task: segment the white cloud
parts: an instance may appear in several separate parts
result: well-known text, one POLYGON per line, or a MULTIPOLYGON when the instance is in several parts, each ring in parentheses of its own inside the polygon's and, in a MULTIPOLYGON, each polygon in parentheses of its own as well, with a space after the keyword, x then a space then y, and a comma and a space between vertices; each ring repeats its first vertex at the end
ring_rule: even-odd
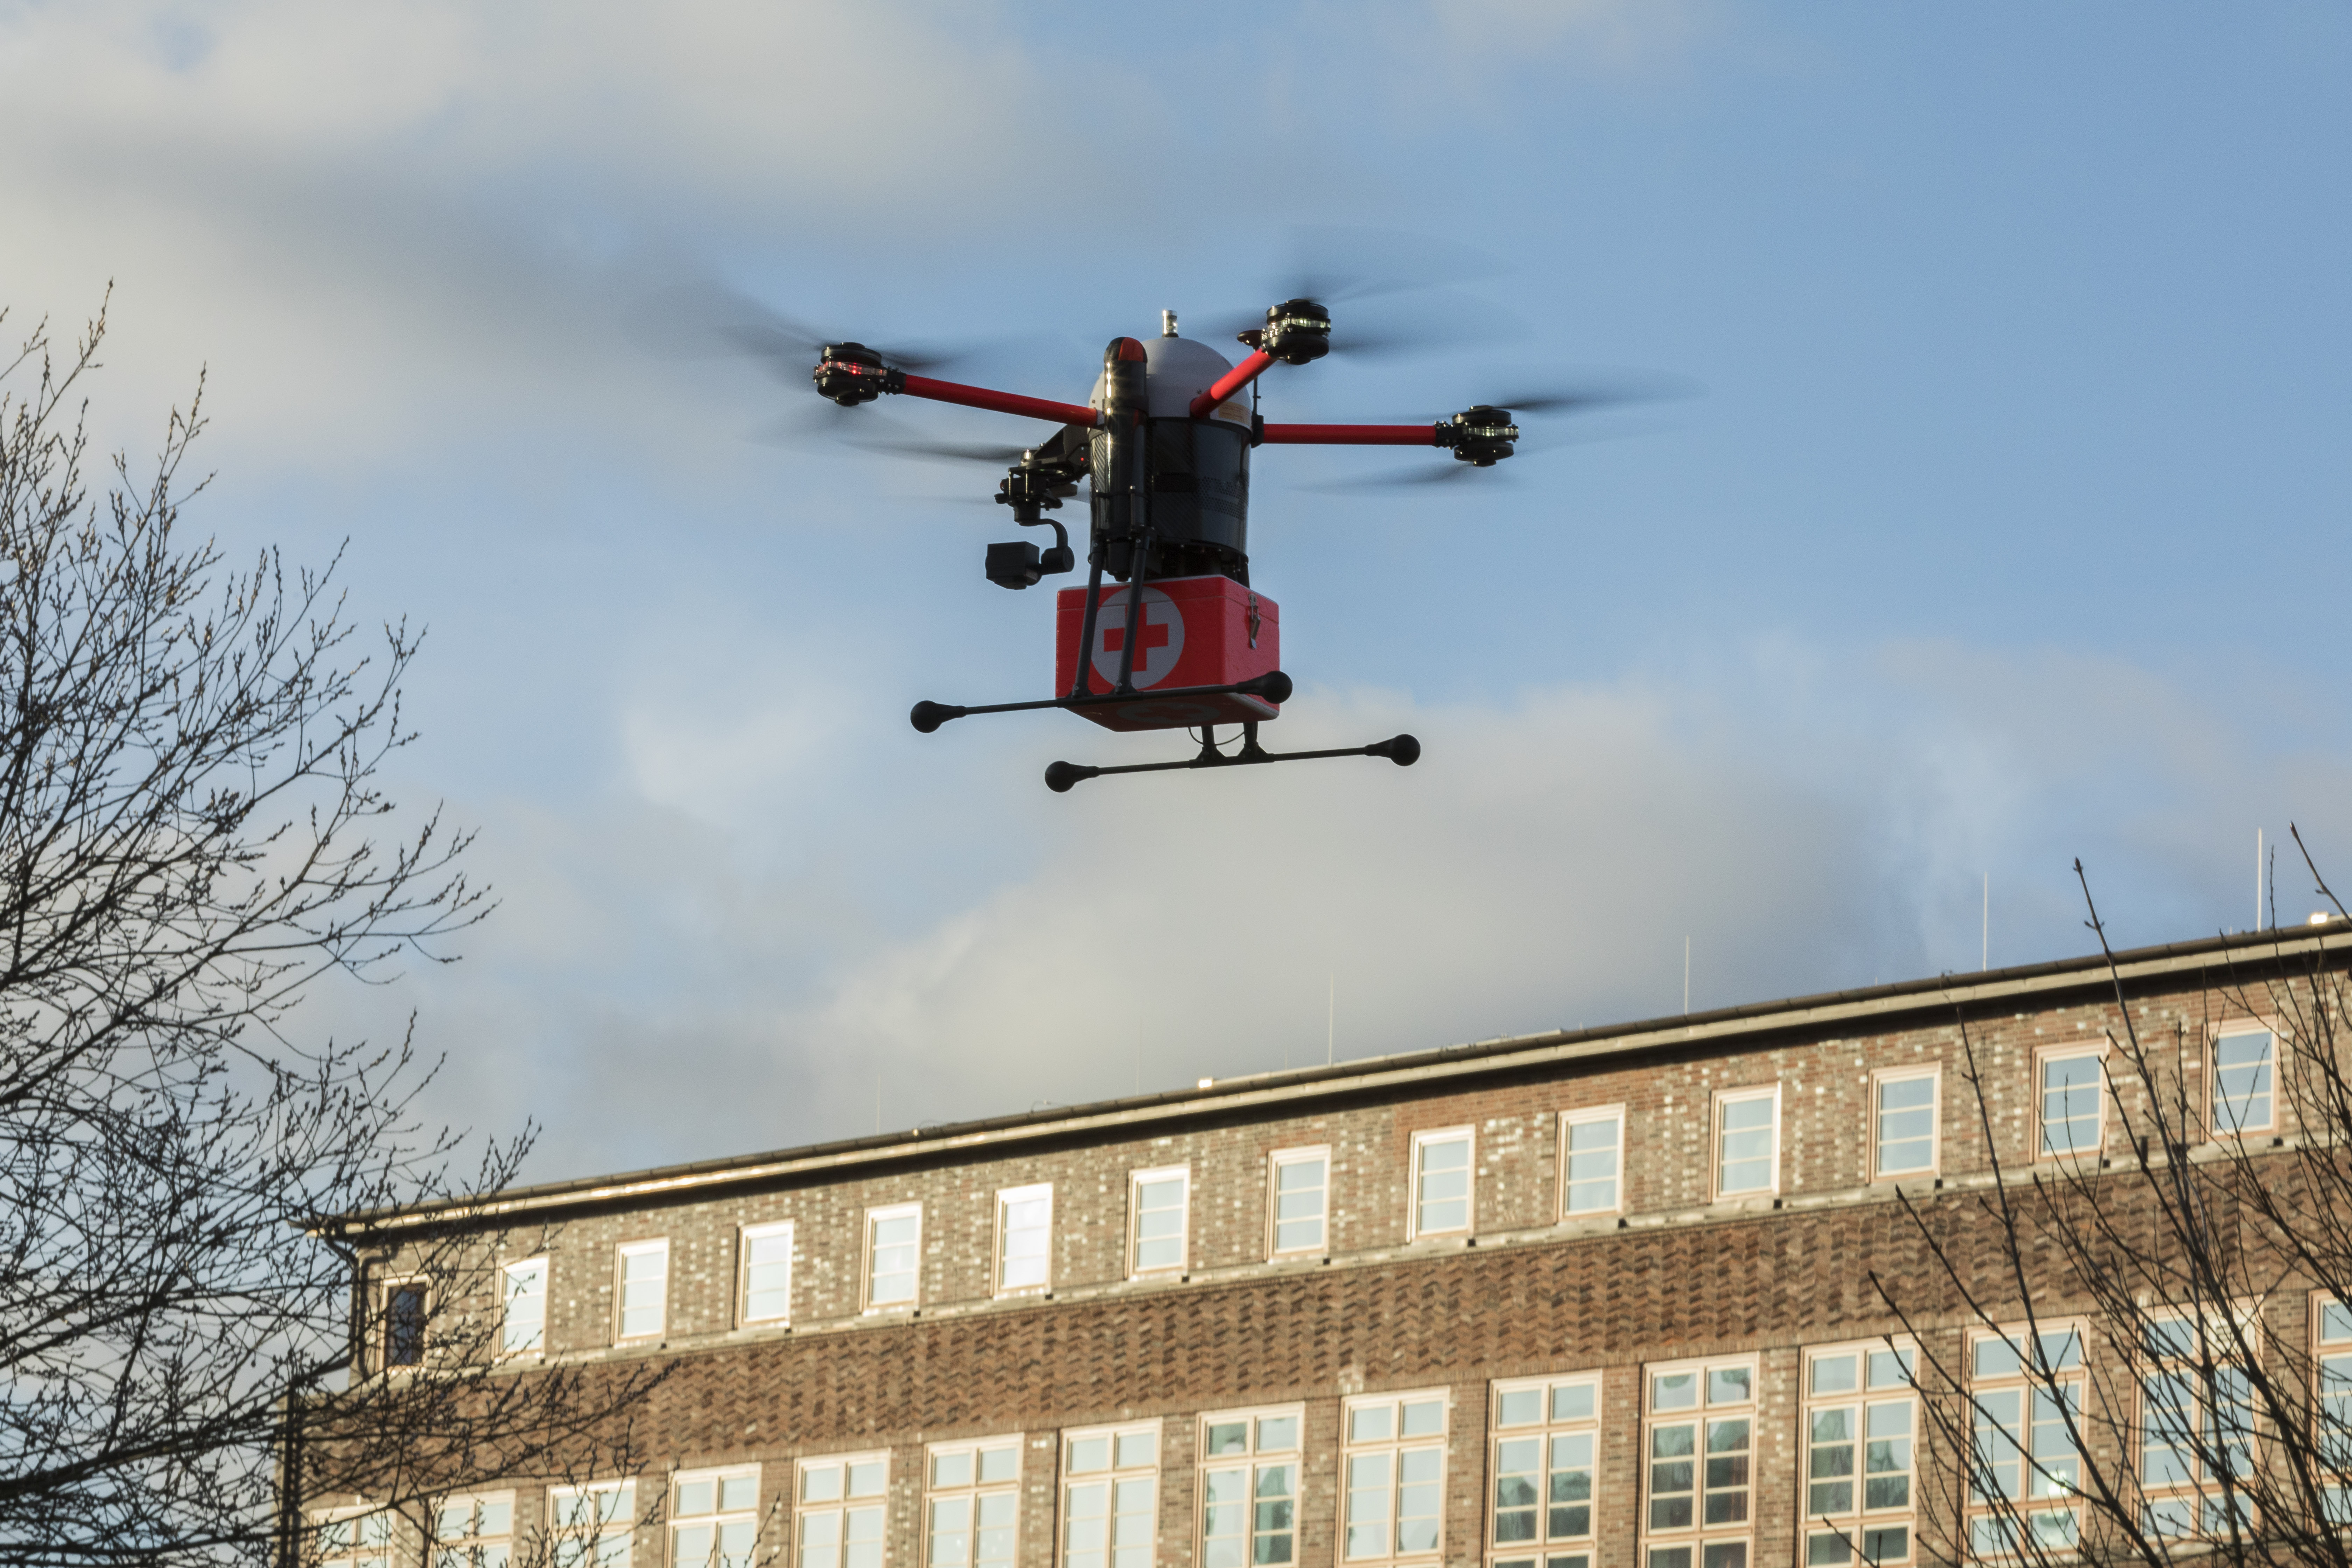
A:
POLYGON ((1391 692, 1307 690, 1276 727, 1284 748, 1359 742, 1410 728, 1427 747, 1416 768, 1349 758, 1250 771, 1092 781, 1058 798, 1036 783, 1042 761, 1181 753, 1181 740, 1118 742, 1076 722, 966 721, 908 750, 849 797, 803 789, 794 749, 761 750, 774 719, 748 711, 732 731, 715 709, 662 730, 664 778, 740 777, 679 804, 491 814, 482 860, 508 903, 457 970, 423 976, 393 997, 424 1005, 427 1037, 457 1051, 452 1101, 487 1126, 537 1114, 551 1131, 535 1174, 551 1176, 846 1136, 887 1125, 963 1119, 1321 1059, 1330 984, 1342 1058, 1671 1013, 1681 1005, 1684 936, 1692 937, 1697 1008, 1975 967, 1980 874, 1994 875, 1996 963, 2085 950, 2068 860, 2083 854, 2126 942, 2178 939, 2238 922, 2252 823, 2294 816, 2340 837, 2343 760, 2312 759, 2294 798, 2264 798, 2271 764, 2252 739, 2148 674, 2099 660, 1911 646, 1836 671, 1785 645, 1692 682, 1538 689, 1507 706, 1414 704, 1391 692))

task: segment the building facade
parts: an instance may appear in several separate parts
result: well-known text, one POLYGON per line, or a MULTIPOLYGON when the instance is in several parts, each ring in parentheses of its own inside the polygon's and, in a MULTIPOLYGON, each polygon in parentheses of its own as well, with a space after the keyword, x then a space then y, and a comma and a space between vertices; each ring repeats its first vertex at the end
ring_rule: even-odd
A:
MULTIPOLYGON (((2011 1409, 2023 1452, 2041 1440, 2033 1390, 2006 1391, 2022 1341, 1987 1333, 1924 1238, 1965 1236, 1993 1182, 2121 1157, 2132 1098, 2192 1088, 2241 1140, 2292 1142, 2272 982, 2352 958, 2342 923, 1990 973, 1202 1084, 1196 1089, 495 1194, 465 1205, 352 1218, 363 1375, 391 1379, 429 1361, 443 1323, 489 1321, 502 1379, 659 1365, 666 1374, 634 1410, 629 1472, 459 1476, 422 1507, 352 1493, 302 1497, 311 1558, 333 1568, 562 1561, 651 1568, 1769 1568, 1944 1563, 2002 1544, 1926 1421, 1923 1365, 1966 1369, 1980 1411, 2011 1409), (480 1282, 436 1301, 404 1269, 410 1235, 455 1229, 481 1237, 480 1282), (2172 1083, 2117 1082, 2108 1065, 2125 1022, 2179 1045, 2172 1083)), ((2347 1316, 2307 1290, 2265 1300, 2271 1331, 2317 1344, 2347 1316)), ((2063 1489, 2042 1489, 2031 1529, 2065 1530, 2063 1489)))

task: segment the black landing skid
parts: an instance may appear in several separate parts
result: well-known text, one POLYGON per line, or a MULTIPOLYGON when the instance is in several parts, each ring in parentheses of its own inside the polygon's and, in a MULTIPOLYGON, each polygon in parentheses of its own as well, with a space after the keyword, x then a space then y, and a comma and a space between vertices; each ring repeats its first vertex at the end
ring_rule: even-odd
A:
POLYGON ((1410 766, 1419 759, 1421 749, 1418 740, 1409 733, 1360 747, 1280 752, 1265 752, 1257 742, 1257 721, 1242 723, 1243 737, 1239 751, 1228 754, 1218 748, 1213 726, 1203 726, 1202 751, 1191 759, 1166 763, 1109 766, 1077 765, 1061 760, 1049 764, 1045 773, 1045 783, 1055 793, 1065 793, 1085 779, 1115 774, 1235 766, 1342 756, 1386 757, 1401 766, 1410 766))
MULTIPOLYGON (((1236 766, 1342 756, 1386 757, 1401 766, 1411 766, 1422 753, 1419 741, 1409 733, 1360 747, 1279 752, 1266 751, 1258 743, 1256 721, 1244 722, 1240 749, 1227 753, 1215 742, 1215 726, 1202 726, 1202 749, 1192 758, 1169 763, 1087 767, 1058 760, 1046 768, 1044 780, 1055 793, 1066 793, 1083 779, 1116 774, 1236 766)), ((1117 690, 1105 694, 1076 694, 1060 698, 966 707, 920 700, 910 710, 910 722, 919 732, 932 733, 949 721, 971 715, 1055 709, 1080 711, 1094 709, 1234 694, 1251 696, 1277 706, 1290 698, 1294 687, 1290 678, 1276 670, 1234 684, 1154 690, 1117 690)))

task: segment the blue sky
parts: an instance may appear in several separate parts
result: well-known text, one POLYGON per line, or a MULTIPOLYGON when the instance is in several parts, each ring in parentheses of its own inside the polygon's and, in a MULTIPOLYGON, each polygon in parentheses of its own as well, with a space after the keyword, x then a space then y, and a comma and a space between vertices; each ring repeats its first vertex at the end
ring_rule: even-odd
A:
MULTIPOLYGON (((2350 14, 2338 5, 1774 8, 1676 0, 1196 7, 415 4, 362 12, 236 0, 220 5, 0 5, 0 303, 71 322, 113 281, 115 337, 94 418, 136 452, 205 367, 217 484, 188 518, 239 554, 272 541, 315 561, 344 541, 354 608, 429 626, 400 789, 482 829, 478 863, 505 900, 455 967, 316 1003, 312 1027, 381 1030, 408 1007, 449 1064, 438 1105, 487 1129, 541 1120, 543 1178, 856 1133, 946 1121, 1319 1058, 1629 1017, 1680 1007, 1685 937, 1702 1007, 1974 966, 1988 875, 1995 963, 2081 952, 2080 855, 2123 942, 2173 941, 2253 921, 2254 838, 2295 824, 2352 880, 2341 635, 2352 489, 2350 14), (1412 728, 1427 760, 1042 789, 1045 761, 1139 759, 1166 749, 1048 714, 911 733, 908 702, 1030 696, 1050 668, 1050 599, 985 584, 986 474, 751 439, 814 395, 735 362, 649 357, 623 331, 632 304, 675 282, 713 279, 845 332, 1018 339, 958 374, 1076 399, 1106 337, 1266 302, 1304 226, 1393 229, 1476 248, 1503 268, 1444 293, 1365 303, 1516 326, 1441 355, 1279 374, 1266 407, 1294 417, 1425 416, 1513 388, 1625 367, 1691 379, 1706 395, 1589 422, 1594 437, 1460 484, 1368 498, 1308 489, 1394 457, 1262 451, 1252 517, 1255 582, 1283 604, 1292 743, 1343 744, 1412 728)), ((898 403, 888 413, 940 436, 990 437, 1026 427, 898 403)), ((2281 873, 2281 914, 2306 912, 2308 878, 2281 873)))

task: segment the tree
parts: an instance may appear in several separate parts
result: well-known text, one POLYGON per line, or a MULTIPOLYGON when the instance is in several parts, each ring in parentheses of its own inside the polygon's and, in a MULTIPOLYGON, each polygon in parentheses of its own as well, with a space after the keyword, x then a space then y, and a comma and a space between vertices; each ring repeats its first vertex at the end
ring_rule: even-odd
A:
POLYGON ((88 489, 85 383, 105 332, 104 310, 59 362, 40 327, 0 370, 0 1563, 257 1561, 292 1543, 277 1489, 356 1495, 421 1516, 438 1483, 435 1465, 478 1457, 521 1472, 559 1448, 594 1464, 578 1439, 634 1397, 632 1382, 499 1378, 492 1313, 424 1325, 425 1307, 478 1288, 479 1246, 411 1237, 402 1290, 352 1308, 353 1266, 331 1217, 447 1195, 457 1158, 475 1193, 509 1184, 530 1134, 479 1148, 419 1123, 416 1096, 431 1075, 409 1037, 389 1046, 301 1037, 297 1005, 335 977, 372 981, 402 958, 446 963, 444 943, 490 908, 460 866, 469 841, 432 813, 408 826, 378 781, 385 761, 407 743, 399 689, 418 642, 398 624, 364 653, 328 568, 288 574, 275 551, 230 572, 215 546, 178 537, 180 509, 205 487, 181 478, 204 421, 201 395, 171 416, 155 468, 136 482, 121 457, 102 499, 88 489))
MULTIPOLYGON (((2096 1559, 2163 1566, 2190 1558, 2348 1568, 2352 1519, 2352 1055, 2345 958, 2292 927, 2262 947, 2233 946, 2216 955, 2204 1015, 2161 1016, 2118 966, 2085 879, 2087 922, 2108 956, 2114 1003, 2101 1070, 2036 1077, 2034 1104, 2019 1117, 2037 1144, 2021 1162, 1969 1017, 1960 1016, 1964 1089, 1994 1171, 1976 1193, 1904 1203, 1935 1264, 1926 1289, 1872 1276, 1877 1292, 1921 1345, 1920 1405, 1962 1538, 1946 1548, 2042 1565, 2096 1559), (2103 1100, 2105 1136, 2076 1150, 2049 1128, 2103 1100)), ((2341 921, 2347 914, 2313 865, 2313 879, 2341 921)))

